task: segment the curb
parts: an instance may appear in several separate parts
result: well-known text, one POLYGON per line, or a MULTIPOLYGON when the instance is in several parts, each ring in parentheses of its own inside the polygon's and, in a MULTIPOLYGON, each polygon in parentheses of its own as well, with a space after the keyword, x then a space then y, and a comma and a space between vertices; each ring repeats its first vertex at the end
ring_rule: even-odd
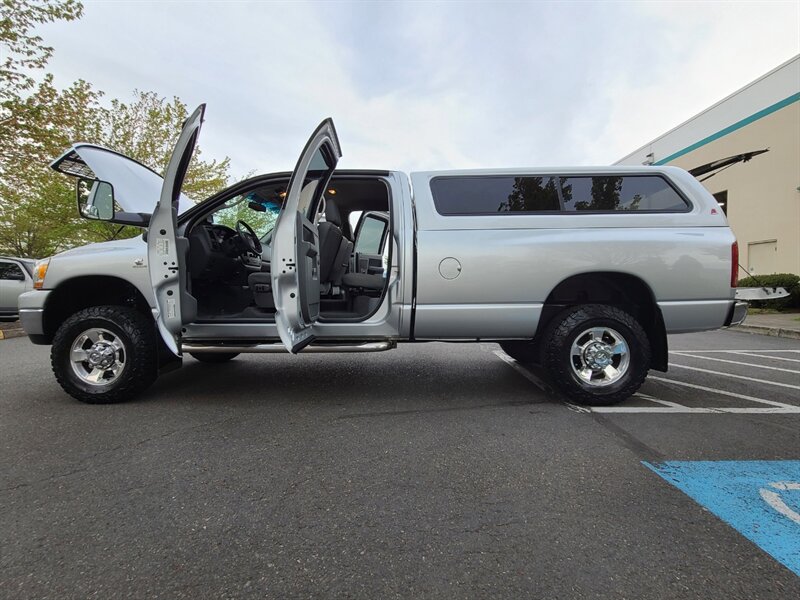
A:
POLYGON ((27 334, 21 329, 14 328, 12 329, 8 329, 4 330, 0 329, 0 340, 21 337, 23 337, 27 334))
POLYGON ((739 325, 732 328, 733 329, 747 333, 792 339, 796 339, 800 340, 800 330, 781 328, 756 325, 739 325))

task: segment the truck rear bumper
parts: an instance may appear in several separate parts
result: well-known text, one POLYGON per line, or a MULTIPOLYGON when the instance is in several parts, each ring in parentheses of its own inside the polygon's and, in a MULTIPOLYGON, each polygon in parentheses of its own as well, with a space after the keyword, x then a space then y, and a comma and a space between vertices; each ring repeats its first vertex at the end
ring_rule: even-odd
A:
POLYGON ((679 333, 685 333, 718 329, 727 325, 726 319, 730 318, 731 300, 701 300, 699 301, 669 301, 657 302, 662 313, 667 334, 679 333))
POLYGON ((736 301, 732 306, 725 324, 726 327, 738 325, 744 321, 747 315, 748 302, 736 301))

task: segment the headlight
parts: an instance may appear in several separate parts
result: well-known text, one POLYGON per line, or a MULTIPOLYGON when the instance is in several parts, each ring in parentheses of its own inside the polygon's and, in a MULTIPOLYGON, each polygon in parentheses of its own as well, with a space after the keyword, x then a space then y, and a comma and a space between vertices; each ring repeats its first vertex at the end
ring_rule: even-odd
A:
POLYGON ((34 267, 33 274, 33 285, 34 289, 42 289, 44 284, 45 277, 49 266, 50 258, 46 258, 36 262, 34 267))

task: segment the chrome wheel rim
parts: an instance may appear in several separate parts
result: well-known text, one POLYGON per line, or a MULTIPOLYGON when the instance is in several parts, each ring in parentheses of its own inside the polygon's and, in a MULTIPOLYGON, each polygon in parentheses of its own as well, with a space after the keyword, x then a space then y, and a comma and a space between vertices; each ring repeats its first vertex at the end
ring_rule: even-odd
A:
POLYGON ((571 346, 570 357, 570 363, 574 374, 580 382, 595 387, 601 387, 610 385, 620 380, 628 370, 630 362, 630 351, 627 342, 619 332, 609 327, 594 327, 585 330, 576 336, 571 346))
POLYGON ((80 380, 90 385, 99 386, 109 385, 116 381, 125 369, 127 354, 125 346, 117 335, 107 329, 101 328, 90 328, 78 335, 72 345, 70 352, 70 363, 73 371, 80 380))

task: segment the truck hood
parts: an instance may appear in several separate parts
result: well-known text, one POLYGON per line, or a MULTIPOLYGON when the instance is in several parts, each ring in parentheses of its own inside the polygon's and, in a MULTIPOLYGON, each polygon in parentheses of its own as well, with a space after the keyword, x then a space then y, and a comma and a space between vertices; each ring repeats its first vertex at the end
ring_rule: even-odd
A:
POLYGON ((127 251, 133 249, 139 249, 144 255, 146 248, 143 237, 140 235, 135 237, 125 239, 94 243, 78 247, 55 254, 52 258, 81 256, 121 251, 127 251))
MULTIPOLYGON (((152 214, 159 200, 163 183, 163 177, 146 166, 131 158, 104 147, 86 143, 76 143, 52 163, 50 167, 59 172, 72 176, 105 181, 111 184, 114 190, 114 199, 122 211, 132 213, 152 214)), ((183 194, 180 194, 178 212, 181 213, 193 206, 194 202, 183 194)))

